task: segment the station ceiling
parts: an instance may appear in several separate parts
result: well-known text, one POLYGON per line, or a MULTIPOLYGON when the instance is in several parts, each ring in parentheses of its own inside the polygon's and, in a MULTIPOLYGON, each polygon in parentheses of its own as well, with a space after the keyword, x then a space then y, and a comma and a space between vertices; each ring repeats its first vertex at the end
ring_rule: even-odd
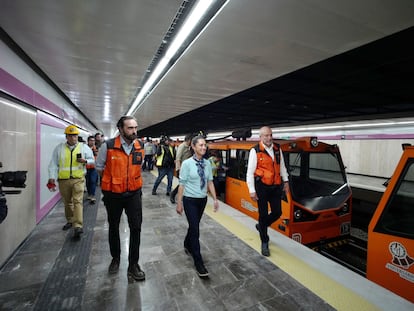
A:
MULTIPOLYGON (((248 127, 257 128, 263 125, 281 127, 332 122, 405 117, 414 117, 414 48, 411 42, 414 37, 414 2, 410 0, 347 0, 308 0, 304 1, 280 0, 229 0, 136 112, 141 135, 156 137, 165 134, 172 136, 202 130, 206 132, 228 131, 248 127)), ((75 1, 69 0, 51 1, 0 0, 0 25, 2 30, 79 110, 100 130, 109 135, 114 131, 117 120, 128 111, 148 70, 164 39, 182 10, 192 5, 194 1, 170 0, 125 0, 121 1, 101 0, 75 1)))

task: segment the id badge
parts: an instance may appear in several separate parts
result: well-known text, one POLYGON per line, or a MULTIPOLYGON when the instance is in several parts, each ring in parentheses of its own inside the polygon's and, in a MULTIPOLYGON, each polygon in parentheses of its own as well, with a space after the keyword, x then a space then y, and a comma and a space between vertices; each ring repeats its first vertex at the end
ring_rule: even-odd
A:
POLYGON ((132 156, 133 154, 132 164, 137 165, 141 165, 142 163, 142 152, 133 152, 132 156))

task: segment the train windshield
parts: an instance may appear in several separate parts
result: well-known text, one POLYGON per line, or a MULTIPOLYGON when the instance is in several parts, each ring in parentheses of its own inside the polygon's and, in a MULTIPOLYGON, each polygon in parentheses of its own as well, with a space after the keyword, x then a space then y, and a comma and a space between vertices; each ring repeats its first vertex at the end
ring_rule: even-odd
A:
POLYGON ((285 153, 285 160, 289 175, 290 184, 290 188, 293 200, 313 211, 319 211, 339 207, 343 202, 347 200, 350 195, 350 188, 347 183, 346 177, 341 159, 338 153, 329 153, 291 152, 285 153))
POLYGON ((411 159, 407 164, 403 171, 403 173, 391 195, 381 216, 374 230, 374 231, 407 238, 411 239, 414 238, 414 159, 411 159))

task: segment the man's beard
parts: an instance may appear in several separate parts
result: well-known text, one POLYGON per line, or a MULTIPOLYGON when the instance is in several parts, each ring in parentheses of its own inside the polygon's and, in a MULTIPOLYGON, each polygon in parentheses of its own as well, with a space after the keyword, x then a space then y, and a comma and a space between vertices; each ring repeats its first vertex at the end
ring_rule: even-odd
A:
POLYGON ((124 133, 124 138, 131 141, 135 140, 137 138, 137 134, 133 133, 135 134, 132 134, 128 135, 124 133))

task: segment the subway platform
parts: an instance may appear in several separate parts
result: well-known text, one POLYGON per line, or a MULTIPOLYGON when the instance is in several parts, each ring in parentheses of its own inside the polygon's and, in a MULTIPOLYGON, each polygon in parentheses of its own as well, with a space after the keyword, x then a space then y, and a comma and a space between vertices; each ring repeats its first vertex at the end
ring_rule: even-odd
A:
POLYGON ((125 214, 120 224, 122 250, 119 274, 108 275, 107 269, 111 261, 107 239, 108 231, 105 208, 99 196, 96 204, 91 205, 85 200, 84 211, 84 233, 80 240, 74 240, 72 230, 62 232, 62 227, 65 222, 63 204, 59 202, 0 270, 0 310, 320 310, 413 310, 413 304, 317 254, 305 247, 273 231, 269 233, 271 240, 271 257, 263 257, 260 253, 260 239, 254 227, 256 221, 221 203, 219 212, 214 214, 210 200, 200 226, 201 251, 210 274, 208 279, 199 278, 194 268, 192 259, 184 252, 183 241, 187 228, 186 216, 179 216, 175 211, 175 206, 165 194, 166 185, 162 182, 157 191, 159 195, 150 195, 155 176, 154 172, 144 172, 143 203, 143 217, 140 264, 146 275, 145 281, 128 284, 127 277, 129 232, 125 214))

